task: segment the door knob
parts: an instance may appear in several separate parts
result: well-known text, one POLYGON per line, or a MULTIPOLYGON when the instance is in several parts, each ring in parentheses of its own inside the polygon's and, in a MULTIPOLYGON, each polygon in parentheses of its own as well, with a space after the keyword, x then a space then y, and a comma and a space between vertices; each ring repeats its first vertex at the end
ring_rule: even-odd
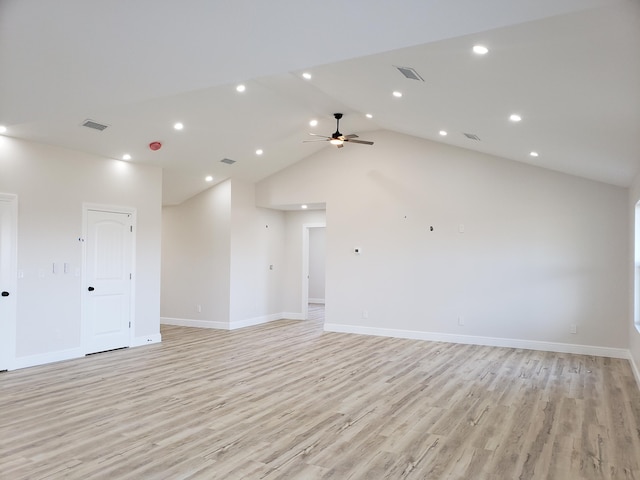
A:
POLYGON ((6 297, 10 295, 9 292, 5 291, 4 290, 1 294, 2 297, 6 297))
POLYGON ((88 291, 90 291, 90 292, 95 290, 94 287, 90 286, 89 288, 88 286, 88 291))

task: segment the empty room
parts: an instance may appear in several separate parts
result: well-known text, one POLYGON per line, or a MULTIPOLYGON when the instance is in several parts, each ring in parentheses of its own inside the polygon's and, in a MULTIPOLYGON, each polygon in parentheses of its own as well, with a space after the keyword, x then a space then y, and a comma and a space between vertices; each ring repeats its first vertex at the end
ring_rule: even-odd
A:
POLYGON ((640 479, 640 0, 407 1, 403 2, 205 1, 0 0, 0 479, 640 479))

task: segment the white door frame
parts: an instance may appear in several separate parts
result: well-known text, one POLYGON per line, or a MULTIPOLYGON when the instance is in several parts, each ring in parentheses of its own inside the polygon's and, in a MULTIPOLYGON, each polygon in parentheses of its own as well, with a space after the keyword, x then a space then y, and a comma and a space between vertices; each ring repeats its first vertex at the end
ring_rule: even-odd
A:
POLYGON ((14 194, 10 194, 0 193, 0 202, 9 205, 11 219, 10 242, 10 251, 9 280, 5 286, 3 283, 3 291, 8 291, 10 295, 1 300, 8 303, 10 313, 9 318, 0 319, 0 336, 5 339, 4 344, 0 344, 0 348, 5 354, 0 353, 0 370, 11 369, 15 360, 16 348, 16 326, 17 304, 17 245, 18 237, 17 233, 18 225, 18 197, 14 194))
POLYGON ((88 333, 86 311, 86 293, 87 289, 86 268, 87 254, 86 241, 88 230, 88 211, 98 211, 110 213, 128 214, 131 215, 131 222, 133 229, 132 235, 131 256, 131 272, 129 313, 131 325, 129 332, 129 347, 133 344, 135 325, 135 304, 136 254, 137 210, 132 207, 87 203, 83 203, 82 232, 81 243, 82 241, 82 265, 81 288, 81 310, 82 314, 81 329, 81 341, 82 349, 85 354, 94 352, 87 352, 88 348, 88 333))
POLYGON ((317 223, 307 223, 302 225, 302 286, 301 305, 302 317, 304 320, 308 320, 309 316, 308 308, 309 292, 309 228, 317 228, 326 227, 326 222, 319 222, 317 223))

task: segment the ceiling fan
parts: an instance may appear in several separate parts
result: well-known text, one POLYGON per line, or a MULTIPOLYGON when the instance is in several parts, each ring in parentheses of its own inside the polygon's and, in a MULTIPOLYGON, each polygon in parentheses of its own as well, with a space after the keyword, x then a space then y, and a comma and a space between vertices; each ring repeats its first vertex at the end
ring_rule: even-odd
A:
POLYGON ((362 140, 357 140, 358 136, 354 134, 344 135, 339 131, 339 122, 343 115, 342 113, 334 113, 334 117, 337 123, 336 130, 330 137, 311 133, 309 135, 318 137, 322 137, 322 139, 314 140, 308 140, 303 142, 329 141, 333 145, 337 146, 337 148, 342 148, 344 143, 347 142, 363 144, 368 145, 373 145, 374 142, 370 141, 362 140))

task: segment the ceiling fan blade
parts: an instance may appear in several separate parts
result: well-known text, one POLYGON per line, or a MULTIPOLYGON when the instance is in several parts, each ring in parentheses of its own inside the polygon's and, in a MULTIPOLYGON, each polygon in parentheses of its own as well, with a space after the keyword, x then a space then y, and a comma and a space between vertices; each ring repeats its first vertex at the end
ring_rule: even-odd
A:
POLYGON ((344 137, 345 139, 358 138, 358 135, 354 134, 348 134, 350 135, 345 135, 344 137))
POLYGON ((359 144, 372 145, 375 143, 371 141, 361 140, 350 139, 348 138, 344 140, 346 142, 357 143, 359 144))
POLYGON ((306 143, 321 142, 325 142, 329 140, 327 139, 319 139, 317 140, 306 140, 302 141, 302 143, 306 143))
POLYGON ((335 146, 338 148, 343 148, 344 146, 344 144, 339 144, 335 146))
POLYGON ((308 135, 321 137, 327 139, 332 138, 326 136, 313 133, 308 133, 308 135))

